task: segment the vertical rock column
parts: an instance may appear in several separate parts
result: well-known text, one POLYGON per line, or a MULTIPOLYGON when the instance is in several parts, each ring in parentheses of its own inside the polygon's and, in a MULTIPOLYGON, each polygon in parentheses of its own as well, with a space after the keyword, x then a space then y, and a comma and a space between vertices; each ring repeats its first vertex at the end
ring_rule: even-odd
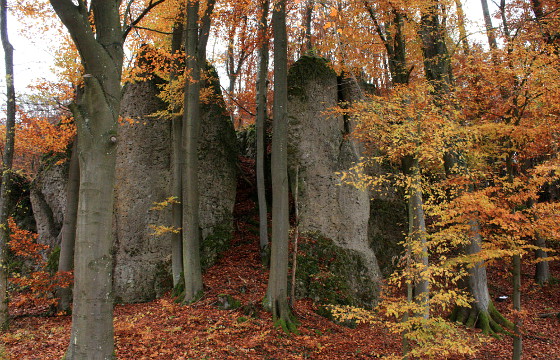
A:
POLYGON ((289 104, 288 108, 290 125, 289 146, 289 165, 292 176, 290 182, 299 181, 299 228, 302 235, 313 234, 333 240, 334 245, 358 255, 352 258, 359 259, 356 264, 346 264, 356 269, 348 280, 348 285, 357 298, 356 303, 373 303, 377 294, 377 281, 380 277, 377 260, 368 240, 368 224, 370 213, 370 200, 368 191, 362 191, 350 186, 340 184, 340 176, 336 172, 346 170, 359 159, 358 147, 347 136, 350 126, 347 120, 332 111, 339 103, 339 88, 336 74, 322 58, 304 56, 291 67, 289 74, 289 104), (294 180, 295 168, 298 167, 298 178, 294 180))

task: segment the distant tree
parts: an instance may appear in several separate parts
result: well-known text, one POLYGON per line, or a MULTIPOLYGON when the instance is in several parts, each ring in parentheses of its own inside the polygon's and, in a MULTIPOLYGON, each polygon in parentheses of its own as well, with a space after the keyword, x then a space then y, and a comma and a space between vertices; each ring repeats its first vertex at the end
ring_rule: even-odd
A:
POLYGON ((269 44, 268 31, 269 0, 262 0, 261 5, 261 16, 259 26, 259 62, 258 67, 256 99, 257 105, 257 112, 255 125, 256 137, 256 169, 259 215, 259 230, 261 258, 266 260, 268 253, 269 242, 268 235, 268 209, 266 195, 265 169, 266 149, 265 145, 266 133, 267 107, 268 73, 269 44))
POLYGON ((8 215, 9 204, 8 203, 12 186, 12 167, 14 155, 16 108, 16 103, 14 81, 13 48, 9 40, 7 23, 8 15, 7 0, 0 0, 0 34, 4 52, 5 68, 5 75, 7 90, 6 97, 6 133, 3 157, 0 193, 0 328, 4 329, 8 327, 9 317, 8 311, 7 284, 7 244, 9 240, 8 215))
MULTIPOLYGON (((73 270, 74 258, 74 253, 76 238, 76 232, 79 198, 79 186, 80 182, 79 173, 78 146, 78 139, 76 136, 72 147, 68 169, 68 179, 66 195, 66 204, 61 234, 60 254, 58 264, 58 271, 65 272, 69 272, 73 270)), ((72 286, 57 288, 58 305, 57 303, 58 310, 66 313, 70 313, 70 306, 72 299, 72 286)))

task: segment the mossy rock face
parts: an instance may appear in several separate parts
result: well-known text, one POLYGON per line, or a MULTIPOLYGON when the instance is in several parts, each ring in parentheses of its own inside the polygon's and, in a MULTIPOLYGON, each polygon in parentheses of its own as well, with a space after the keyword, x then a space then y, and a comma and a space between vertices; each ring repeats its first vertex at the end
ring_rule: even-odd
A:
POLYGON ((329 79, 337 76, 335 71, 329 66, 327 60, 323 58, 314 56, 303 56, 291 66, 288 72, 288 97, 298 97, 303 101, 307 100, 308 96, 306 89, 307 88, 306 84, 311 80, 319 81, 322 79, 329 79))
POLYGON ((199 164, 198 178, 200 195, 199 200, 199 217, 201 233, 201 264, 204 270, 213 265, 219 257, 220 253, 228 248, 233 230, 233 210, 235 202, 237 181, 237 158, 239 153, 236 135, 222 95, 216 69, 207 65, 204 84, 206 90, 205 99, 201 107, 201 133, 198 150, 199 164))
POLYGON ((383 276, 388 276, 395 270, 398 257, 402 254, 404 249, 400 243, 405 239, 405 235, 407 230, 406 225, 407 212, 405 202, 399 197, 394 199, 372 199, 371 204, 369 224, 369 232, 368 236, 371 242, 370 246, 374 250, 383 276))
POLYGON ((217 296, 216 306, 220 309, 225 310, 233 310, 237 309, 241 307, 241 301, 228 294, 221 294, 217 296))
POLYGON ((368 274, 368 270, 361 255, 356 251, 343 248, 335 244, 332 240, 315 233, 307 233, 301 237, 298 251, 296 281, 296 292, 298 297, 309 297, 319 304, 346 305, 371 307, 376 299, 377 286, 368 274))
POLYGON ((217 225, 213 230, 215 230, 203 239, 201 245, 201 266, 204 271, 214 264, 219 258, 222 252, 228 249, 233 231, 232 227, 227 224, 217 225))

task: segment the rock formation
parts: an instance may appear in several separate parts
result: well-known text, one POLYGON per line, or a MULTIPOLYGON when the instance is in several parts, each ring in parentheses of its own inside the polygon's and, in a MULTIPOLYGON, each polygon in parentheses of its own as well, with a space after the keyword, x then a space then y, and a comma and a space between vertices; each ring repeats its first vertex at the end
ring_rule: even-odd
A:
MULTIPOLYGON (((170 210, 153 210, 154 203, 163 201, 169 197, 171 177, 170 164, 171 149, 170 120, 151 115, 165 107, 157 95, 159 90, 156 79, 128 84, 125 88, 122 103, 122 119, 118 139, 113 233, 115 237, 114 288, 116 300, 122 302, 138 302, 153 299, 171 286, 170 268, 171 256, 171 243, 168 235, 155 235, 153 226, 171 224, 170 210)), ((227 247, 233 228, 233 212, 236 190, 237 151, 235 133, 226 110, 218 85, 215 81, 210 84, 214 93, 209 102, 202 107, 201 137, 199 146, 200 220, 202 239, 202 262, 206 267, 214 263, 220 252, 227 247)), ((66 202, 66 166, 52 165, 43 167, 34 183, 32 198, 34 215, 40 236, 38 241, 54 246, 60 243, 59 235, 66 202)))
MULTIPOLYGON (((304 239, 306 233, 332 240, 335 246, 351 252, 357 256, 345 256, 346 259, 359 258, 362 266, 350 275, 349 286, 354 292, 362 295, 361 299, 355 299, 360 303, 373 303, 375 299, 376 282, 381 277, 375 254, 370 245, 368 237, 368 223, 370 215, 370 193, 340 183, 340 176, 337 172, 345 170, 358 160, 360 155, 356 143, 347 137, 351 127, 348 119, 331 111, 338 105, 340 88, 336 73, 329 68, 325 60, 307 56, 302 58, 291 67, 289 74, 289 156, 290 180, 293 190, 296 180, 298 184, 299 229, 304 239), (363 286, 364 282, 369 282, 372 290, 368 295, 356 287, 363 286)), ((357 263, 346 266, 356 267, 357 263)))
POLYGON ((30 199, 39 237, 37 241, 42 244, 46 244, 53 250, 60 242, 60 232, 62 225, 66 203, 67 163, 57 164, 53 161, 43 163, 31 185, 30 195, 30 199))

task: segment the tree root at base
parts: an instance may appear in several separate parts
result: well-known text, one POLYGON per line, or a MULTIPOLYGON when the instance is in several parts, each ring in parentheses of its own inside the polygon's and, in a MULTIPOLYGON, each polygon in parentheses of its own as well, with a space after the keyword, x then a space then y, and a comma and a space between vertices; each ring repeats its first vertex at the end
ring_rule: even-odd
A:
POLYGON ((462 308, 456 307, 451 316, 451 320, 457 322, 461 323, 468 327, 474 328, 474 327, 482 329, 482 332, 487 335, 497 336, 501 333, 509 333, 509 330, 513 330, 514 326, 512 322, 505 318, 495 307, 492 302, 490 302, 487 311, 480 310, 475 304, 471 308, 461 307, 462 308))

